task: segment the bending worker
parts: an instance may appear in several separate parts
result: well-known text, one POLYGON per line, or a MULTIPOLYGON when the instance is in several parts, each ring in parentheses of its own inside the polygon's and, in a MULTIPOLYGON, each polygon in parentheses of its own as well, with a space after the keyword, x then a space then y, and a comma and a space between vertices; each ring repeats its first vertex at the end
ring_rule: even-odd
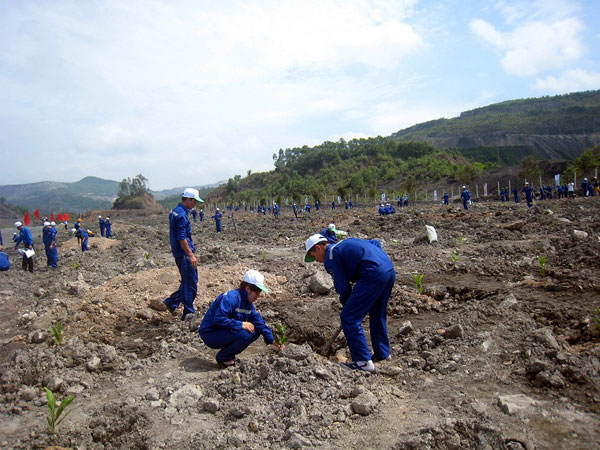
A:
POLYGON ((204 202, 200 199, 198 190, 191 188, 186 188, 182 194, 181 202, 172 210, 169 216, 170 243, 172 252, 181 277, 180 286, 170 297, 164 300, 164 303, 173 315, 177 307, 181 304, 183 304, 182 320, 184 320, 187 314, 193 314, 195 311, 193 303, 197 294, 197 284, 198 280, 197 265, 197 259, 194 254, 194 245, 192 240, 191 225, 189 218, 190 211, 196 206, 197 202, 204 202))
MULTIPOLYGON (((18 248, 19 244, 23 243, 25 250, 33 250, 33 245, 34 243, 32 235, 29 229, 23 225, 20 221, 16 221, 14 225, 19 231, 19 235, 15 241, 15 248, 18 248)), ((33 273, 33 254, 29 257, 23 252, 23 257, 22 266, 23 270, 29 270, 29 272, 33 273)))
POLYGON ((350 238, 335 244, 329 244, 323 236, 316 234, 307 239, 305 245, 306 253, 305 262, 319 261, 323 263, 328 273, 332 275, 336 291, 340 296, 340 301, 343 306, 340 315, 342 328, 347 341, 353 362, 344 364, 347 368, 368 371, 375 371, 374 362, 390 359, 390 349, 387 328, 387 305, 395 280, 395 272, 392 261, 382 249, 379 240, 365 240, 350 238), (371 355, 361 323, 367 314, 369 314, 370 331, 373 354, 371 355), (355 283, 353 289, 350 283, 355 283))
POLYGON ((220 349, 216 356, 217 363, 222 369, 235 365, 235 356, 242 352, 262 335, 267 345, 273 345, 279 350, 283 350, 285 346, 275 343, 272 331, 265 323, 260 313, 257 312, 253 304, 262 292, 270 293, 264 285, 264 276, 255 270, 249 270, 245 274, 239 288, 220 295, 211 304, 199 328, 199 333, 202 340, 209 348, 220 349))

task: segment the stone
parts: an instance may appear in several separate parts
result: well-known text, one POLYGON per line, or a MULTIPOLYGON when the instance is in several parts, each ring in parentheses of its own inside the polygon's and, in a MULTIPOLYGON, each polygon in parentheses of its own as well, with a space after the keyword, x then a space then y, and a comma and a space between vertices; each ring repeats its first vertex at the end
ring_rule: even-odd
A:
POLYGON ((169 404, 179 409, 196 404, 202 396, 202 391, 198 387, 194 385, 187 384, 182 387, 171 394, 169 398, 169 404))
POLYGON ((145 399, 151 401, 156 401, 160 399, 160 394, 158 390, 158 389, 153 387, 148 390, 145 395, 145 399))
POLYGON ((333 375, 329 371, 322 367, 316 367, 313 371, 314 375, 322 379, 333 379, 333 375))
POLYGON ((153 318, 153 314, 150 310, 146 309, 142 310, 140 310, 136 311, 136 317, 145 320, 150 320, 153 318))
POLYGON ((46 337, 46 335, 43 331, 37 330, 30 332, 29 336, 29 342, 35 344, 39 344, 44 342, 46 337))
POLYGON ((399 329, 397 334, 398 336, 402 336, 407 335, 413 332, 414 330, 412 323, 409 321, 403 322, 399 329))
POLYGON ((288 278, 286 276, 282 276, 278 275, 277 277, 276 275, 276 280, 279 285, 283 285, 287 283, 288 282, 288 278))
POLYGON ((518 304, 518 301, 515 296, 511 293, 499 304, 498 308, 504 310, 515 309, 518 304))
POLYGON ((532 407, 537 404, 535 400, 529 397, 522 394, 518 394, 514 395, 499 395, 497 398, 497 403, 504 413, 511 415, 514 415, 524 413, 531 411, 532 407))
POLYGON ((116 348, 110 345, 104 344, 101 348, 101 352, 100 356, 102 364, 106 363, 110 363, 114 361, 117 357, 117 353, 116 348))
POLYGON ((315 274, 309 278, 309 287, 311 291, 315 293, 324 295, 329 293, 334 286, 333 281, 331 276, 325 272, 318 269, 315 274))
POLYGON ((38 395, 38 391, 34 388, 30 386, 23 386, 19 391, 19 397, 24 401, 30 401, 35 399, 38 395))
POLYGON ((505 225, 504 228, 511 231, 517 231, 521 230, 526 223, 524 222, 526 221, 517 221, 510 224, 505 225))
POLYGON ((53 392, 58 392, 62 389, 64 381, 61 377, 57 376, 48 376, 44 383, 46 387, 52 391, 53 392))
POLYGON ((556 350, 560 350, 560 346, 551 331, 548 327, 544 327, 533 331, 532 336, 535 341, 543 345, 548 348, 556 350))
POLYGON ((66 395, 72 395, 76 396, 82 393, 85 389, 85 387, 80 384, 75 384, 73 385, 68 387, 65 392, 66 395))
POLYGON ((157 311, 162 312, 167 311, 167 307, 162 300, 151 300, 148 306, 153 309, 157 311))
POLYGON ((450 339, 463 338, 464 336, 464 331, 463 327, 459 324, 457 324, 447 329, 443 336, 444 336, 445 339, 450 339))
POLYGON ((313 350, 307 342, 301 345, 294 344, 292 343, 288 343, 285 349, 283 354, 287 357, 294 360, 299 361, 303 360, 307 358, 313 354, 313 350))
POLYGON ((529 363, 527 367, 527 373, 530 375, 535 375, 539 373, 539 372, 546 371, 550 370, 551 366, 550 365, 547 361, 543 361, 538 359, 536 359, 529 363))
POLYGON ((369 391, 361 394, 355 398, 351 405, 353 412, 359 414, 363 416, 367 416, 373 413, 378 404, 378 399, 374 394, 369 391))
POLYGON ((287 441, 288 448, 289 447, 293 449, 296 449, 304 447, 308 447, 312 446, 312 442, 300 434, 296 432, 293 432, 287 441))
POLYGON ((35 291, 34 294, 37 297, 42 297, 46 294, 46 290, 41 287, 35 291))
POLYGON ((96 372, 100 370, 101 366, 101 359, 97 356, 94 355, 87 363, 86 366, 87 370, 91 372, 96 372))
POLYGON ((584 231, 578 230, 573 230, 573 236, 576 240, 577 239, 583 240, 588 238, 588 233, 584 231))
POLYGON ((220 409, 220 404, 218 400, 209 398, 202 401, 200 406, 202 411, 214 414, 220 409))

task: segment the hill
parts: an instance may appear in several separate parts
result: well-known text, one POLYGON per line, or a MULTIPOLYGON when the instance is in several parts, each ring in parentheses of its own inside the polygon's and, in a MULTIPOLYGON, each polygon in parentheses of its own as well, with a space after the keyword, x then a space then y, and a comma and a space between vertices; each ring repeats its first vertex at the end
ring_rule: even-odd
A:
POLYGON ((456 148, 467 156, 480 161, 487 160, 501 161, 505 164, 518 164, 521 158, 533 151, 538 159, 563 159, 572 160, 586 149, 600 143, 600 90, 556 96, 507 101, 464 112, 458 117, 450 119, 439 119, 419 124, 392 134, 389 138, 401 142, 418 141, 425 142, 438 149, 456 148))
POLYGON ((156 201, 151 193, 147 192, 143 192, 136 195, 132 195, 122 198, 118 198, 114 203, 112 209, 119 210, 128 210, 132 209, 139 210, 143 209, 144 210, 160 211, 164 208, 156 201))

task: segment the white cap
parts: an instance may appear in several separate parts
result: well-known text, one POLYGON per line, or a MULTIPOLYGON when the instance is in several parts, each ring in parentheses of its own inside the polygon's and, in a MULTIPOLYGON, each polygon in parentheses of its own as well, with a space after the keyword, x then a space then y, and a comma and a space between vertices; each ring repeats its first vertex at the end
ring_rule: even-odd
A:
POLYGON ((254 285, 266 293, 270 292, 264 285, 264 277, 261 273, 256 270, 251 269, 246 272, 243 278, 243 281, 248 283, 254 285))
POLYGON ((51 226, 55 226, 57 224, 53 221, 51 221, 50 224, 51 226))
POLYGON ((317 244, 321 242, 323 242, 327 243, 328 241, 325 237, 319 234, 314 234, 307 239, 305 243, 306 254, 305 255, 305 262, 311 262, 315 261, 314 257, 310 256, 308 252, 317 244))
POLYGON ((14 223, 14 226, 17 228, 23 225, 22 224, 20 221, 18 221, 14 223))
POLYGON ((45 226, 49 226, 51 225, 50 222, 46 221, 43 223, 44 228, 45 226))
POLYGON ((584 181, 587 181, 587 178, 584 178, 584 181))
POLYGON ((217 206, 216 211, 219 211, 219 208, 217 206))
POLYGON ((334 223, 330 223, 327 228, 331 230, 334 230, 335 232, 335 225, 334 223))
POLYGON ((98 218, 102 218, 101 214, 100 216, 99 214, 98 218))
POLYGON ((525 184, 528 185, 530 183, 526 181, 525 184))
POLYGON ((199 202, 203 202, 203 201, 199 196, 199 192, 197 189, 191 188, 187 188, 182 192, 182 197, 187 198, 191 198, 196 200, 199 202))
POLYGON ((466 189, 466 186, 464 185, 461 187, 464 189, 466 189))

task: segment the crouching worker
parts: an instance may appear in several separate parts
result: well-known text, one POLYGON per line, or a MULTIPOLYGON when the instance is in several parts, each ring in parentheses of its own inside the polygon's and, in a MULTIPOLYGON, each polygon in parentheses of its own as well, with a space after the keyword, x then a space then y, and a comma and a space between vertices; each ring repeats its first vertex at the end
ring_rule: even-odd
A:
POLYGON ((316 234, 307 239, 305 245, 306 252, 305 262, 317 261, 323 263, 328 273, 332 276, 336 291, 340 296, 340 300, 343 306, 340 315, 342 328, 347 341, 353 362, 344 364, 347 368, 371 372, 375 370, 374 362, 390 359, 390 348, 387 327, 387 306, 395 280, 395 272, 392 261, 382 249, 379 240, 365 240, 350 238, 335 244, 330 244, 323 236, 316 234), (370 351, 361 323, 368 313, 369 318, 371 342, 373 347, 373 356, 370 351), (353 288, 351 283, 355 283, 353 288))
POLYGON ((235 365, 235 356, 242 352, 262 335, 267 345, 273 345, 279 350, 283 350, 285 346, 275 343, 272 331, 265 323, 260 313, 257 312, 253 304, 259 296, 262 291, 269 293, 268 289, 264 286, 264 276, 255 270, 249 270, 245 274, 239 288, 220 295, 211 304, 199 328, 200 337, 207 346, 214 349, 220 349, 216 356, 217 363, 222 369, 235 365))

